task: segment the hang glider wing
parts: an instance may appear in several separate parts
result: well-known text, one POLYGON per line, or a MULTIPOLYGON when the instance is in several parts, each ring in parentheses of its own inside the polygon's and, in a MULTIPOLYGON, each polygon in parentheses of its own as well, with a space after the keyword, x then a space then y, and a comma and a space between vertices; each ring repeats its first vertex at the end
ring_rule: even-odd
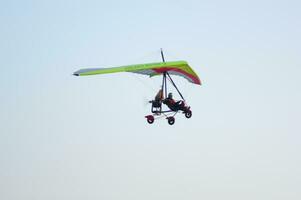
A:
POLYGON ((174 61, 172 62, 148 63, 144 64, 137 64, 118 67, 106 68, 95 68, 81 69, 73 73, 73 75, 80 76, 92 75, 101 74, 113 73, 122 72, 129 72, 141 74, 150 76, 151 77, 162 74, 167 71, 169 74, 176 75, 183 77, 189 81, 190 82, 196 84, 201 85, 201 82, 198 76, 188 64, 186 61, 174 61))

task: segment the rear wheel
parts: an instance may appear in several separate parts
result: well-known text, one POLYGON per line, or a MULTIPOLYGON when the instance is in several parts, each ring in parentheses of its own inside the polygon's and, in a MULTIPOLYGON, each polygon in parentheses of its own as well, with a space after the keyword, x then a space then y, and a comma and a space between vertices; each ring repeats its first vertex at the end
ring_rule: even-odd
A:
POLYGON ((173 125, 175 122, 175 118, 173 117, 169 117, 167 118, 168 120, 169 125, 173 125))
POLYGON ((151 124, 154 122, 154 116, 152 115, 148 115, 144 117, 146 118, 148 123, 151 124))
POLYGON ((151 124, 154 122, 154 119, 152 118, 148 118, 147 121, 150 125, 151 124))

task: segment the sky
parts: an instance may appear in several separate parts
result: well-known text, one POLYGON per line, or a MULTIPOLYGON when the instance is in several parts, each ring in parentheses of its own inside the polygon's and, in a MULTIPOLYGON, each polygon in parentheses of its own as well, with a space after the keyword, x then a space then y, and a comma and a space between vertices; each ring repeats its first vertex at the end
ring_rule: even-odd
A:
POLYGON ((0 12, 0 52, 2 76, 0 80, 0 200, 63 199, 105 199, 109 200, 122 199, 205 199, 209 200, 226 199, 236 200, 241 199, 285 199, 296 200, 301 198, 301 145, 300 104, 301 100, 300 59, 301 46, 300 1, 273 1, 263 0, 241 1, 196 1, 191 0, 181 1, 54 1, 13 1, 1 1, 0 12), (160 48, 164 48, 165 60, 186 60, 198 74, 203 84, 198 87, 179 77, 173 77, 194 113, 191 120, 177 114, 175 124, 171 127, 164 118, 149 125, 143 117, 151 112, 147 101, 153 98, 162 83, 159 77, 152 78, 126 73, 81 77, 72 76, 73 72, 81 68, 98 67, 111 67, 139 63, 160 62, 160 48))

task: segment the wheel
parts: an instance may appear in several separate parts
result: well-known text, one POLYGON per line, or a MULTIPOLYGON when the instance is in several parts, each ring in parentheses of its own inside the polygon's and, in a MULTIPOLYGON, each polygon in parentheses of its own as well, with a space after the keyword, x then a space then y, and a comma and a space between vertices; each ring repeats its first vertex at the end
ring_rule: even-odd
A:
POLYGON ((173 117, 169 117, 167 118, 168 120, 169 125, 173 125, 175 122, 175 118, 173 117))
POLYGON ((148 118, 147 121, 150 125, 151 124, 154 122, 154 119, 150 118, 148 118))
POLYGON ((185 111, 185 117, 187 118, 191 118, 192 114, 192 112, 191 111, 187 111, 186 113, 185 111))
POLYGON ((154 121, 154 117, 151 115, 146 116, 144 117, 147 118, 147 122, 150 124, 152 124, 154 121))

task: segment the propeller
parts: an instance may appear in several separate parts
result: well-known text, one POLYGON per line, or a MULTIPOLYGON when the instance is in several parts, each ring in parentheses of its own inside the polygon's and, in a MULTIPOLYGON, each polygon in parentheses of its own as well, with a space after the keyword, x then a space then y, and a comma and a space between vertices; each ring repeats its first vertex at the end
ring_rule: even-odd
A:
POLYGON ((142 103, 142 104, 144 108, 150 105, 150 98, 148 98, 145 96, 143 96, 142 103))

